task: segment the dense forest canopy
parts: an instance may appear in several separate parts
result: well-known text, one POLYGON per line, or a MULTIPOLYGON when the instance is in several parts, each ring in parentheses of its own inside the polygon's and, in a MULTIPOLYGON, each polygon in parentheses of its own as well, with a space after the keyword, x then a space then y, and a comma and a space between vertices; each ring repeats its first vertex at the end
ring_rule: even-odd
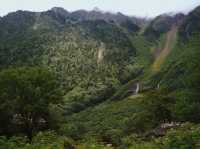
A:
POLYGON ((62 149, 180 149, 200 149, 200 64, 200 6, 186 15, 180 13, 173 15, 163 14, 151 20, 123 15, 122 13, 105 13, 98 10, 88 11, 82 10, 73 12, 69 12, 62 8, 55 7, 50 10, 42 12, 17 11, 0 18, 0 123, 0 149, 45 149, 49 148, 62 149))

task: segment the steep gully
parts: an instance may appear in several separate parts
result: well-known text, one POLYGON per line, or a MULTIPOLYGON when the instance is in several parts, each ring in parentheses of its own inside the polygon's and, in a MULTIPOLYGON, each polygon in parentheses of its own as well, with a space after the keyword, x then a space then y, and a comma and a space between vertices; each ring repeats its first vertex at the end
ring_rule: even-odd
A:
MULTIPOLYGON (((178 26, 177 25, 173 25, 170 31, 168 31, 164 45, 164 47, 160 50, 156 50, 154 51, 159 51, 159 53, 155 53, 156 56, 155 59, 154 63, 152 64, 152 68, 151 68, 153 73, 155 73, 159 71, 160 71, 161 67, 165 60, 172 50, 174 46, 176 43, 178 28, 178 26)), ((140 82, 136 82, 132 85, 131 89, 132 95, 135 95, 139 94, 140 91, 142 87, 141 88, 141 84, 140 82)), ((158 83, 158 89, 160 85, 158 83)))
POLYGON ((170 53, 174 46, 176 42, 177 37, 177 33, 178 29, 177 25, 173 25, 175 26, 172 26, 171 30, 167 33, 166 38, 164 45, 164 46, 160 52, 156 54, 155 60, 152 66, 152 71, 154 72, 158 72, 161 68, 161 67, 164 62, 166 58, 170 53))

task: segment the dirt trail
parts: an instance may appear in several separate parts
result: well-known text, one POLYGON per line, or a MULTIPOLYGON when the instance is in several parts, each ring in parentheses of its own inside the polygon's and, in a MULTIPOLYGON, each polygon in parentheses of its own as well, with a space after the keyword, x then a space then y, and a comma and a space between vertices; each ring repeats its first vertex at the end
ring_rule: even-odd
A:
POLYGON ((102 42, 101 44, 98 51, 97 56, 97 64, 100 64, 104 57, 105 46, 102 42))
POLYGON ((160 54, 158 54, 153 64, 152 69, 155 72, 159 71, 161 66, 163 63, 165 59, 169 54, 173 48, 176 42, 178 28, 177 26, 173 26, 169 32, 167 34, 166 40, 164 46, 164 48, 162 49, 160 54))

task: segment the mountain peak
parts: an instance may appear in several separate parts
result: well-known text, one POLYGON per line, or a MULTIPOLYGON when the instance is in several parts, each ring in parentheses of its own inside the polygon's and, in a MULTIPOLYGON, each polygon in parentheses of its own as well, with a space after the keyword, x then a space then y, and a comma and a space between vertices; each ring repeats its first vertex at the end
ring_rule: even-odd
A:
POLYGON ((94 6, 93 11, 100 12, 101 12, 101 9, 97 7, 95 7, 94 6))
POLYGON ((55 7, 51 8, 51 12, 52 11, 56 13, 63 14, 67 14, 68 12, 68 11, 61 7, 55 7))

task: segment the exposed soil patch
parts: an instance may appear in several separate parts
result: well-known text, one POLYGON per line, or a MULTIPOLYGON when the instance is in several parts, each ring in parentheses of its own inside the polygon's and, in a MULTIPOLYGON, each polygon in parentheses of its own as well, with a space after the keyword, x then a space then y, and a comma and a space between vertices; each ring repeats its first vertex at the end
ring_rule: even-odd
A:
POLYGON ((177 26, 173 26, 171 30, 167 33, 166 42, 165 40, 164 48, 162 50, 158 50, 161 51, 159 55, 158 53, 157 56, 153 65, 153 68, 152 66, 153 71, 159 71, 161 66, 163 63, 165 59, 169 54, 173 48, 175 44, 177 38, 177 34, 178 28, 177 26))

